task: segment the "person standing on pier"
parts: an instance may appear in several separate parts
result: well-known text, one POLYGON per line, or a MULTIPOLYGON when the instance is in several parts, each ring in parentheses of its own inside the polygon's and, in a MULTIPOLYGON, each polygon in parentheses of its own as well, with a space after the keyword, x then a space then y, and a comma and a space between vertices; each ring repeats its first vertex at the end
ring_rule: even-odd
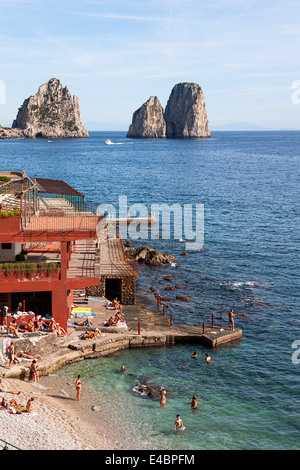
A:
POLYGON ((234 315, 233 310, 232 308, 228 314, 229 322, 229 327, 233 332, 234 330, 234 321, 235 313, 234 315))

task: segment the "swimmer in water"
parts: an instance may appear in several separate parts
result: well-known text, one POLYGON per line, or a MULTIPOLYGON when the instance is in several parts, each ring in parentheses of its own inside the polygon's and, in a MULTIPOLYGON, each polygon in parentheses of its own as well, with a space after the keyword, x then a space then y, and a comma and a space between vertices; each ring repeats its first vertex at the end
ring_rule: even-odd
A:
POLYGON ((189 357, 192 358, 197 358, 197 352, 195 352, 189 357))
POLYGON ((195 396, 192 397, 191 408, 193 409, 197 409, 197 401, 195 396))
POLYGON ((174 430, 180 430, 184 428, 183 423, 180 417, 180 415, 177 415, 177 418, 174 424, 174 430))
POLYGON ((161 393, 161 396, 160 403, 162 407, 166 405, 166 392, 164 389, 161 393))
POLYGON ((209 353, 206 353, 205 356, 205 361, 207 362, 211 362, 211 357, 209 353))
POLYGON ((125 366, 121 366, 121 370, 122 372, 127 371, 127 368, 125 366))

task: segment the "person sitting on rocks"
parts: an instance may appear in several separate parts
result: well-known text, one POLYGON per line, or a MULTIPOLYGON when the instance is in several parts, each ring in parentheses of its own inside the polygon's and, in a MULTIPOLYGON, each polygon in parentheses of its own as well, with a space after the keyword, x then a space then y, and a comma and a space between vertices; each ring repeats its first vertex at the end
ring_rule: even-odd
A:
POLYGON ((23 333, 19 332, 19 331, 18 327, 15 327, 12 332, 12 336, 15 338, 18 338, 23 337, 23 333))
POLYGON ((57 330, 56 323, 54 319, 52 317, 51 320, 50 320, 48 328, 49 328, 50 332, 56 332, 57 330))
POLYGON ((115 308, 119 305, 117 297, 115 297, 111 303, 110 306, 115 308))
POLYGON ((8 406, 7 397, 5 396, 3 396, 0 404, 1 406, 2 407, 7 408, 8 406))
POLYGON ((115 321, 113 317, 111 316, 109 320, 106 321, 105 326, 117 326, 115 321))
POLYGON ((114 319, 117 324, 118 321, 125 322, 125 320, 123 316, 122 316, 120 312, 117 312, 115 316, 115 319, 114 319))
POLYGON ((25 330, 29 332, 35 332, 35 328, 34 323, 32 319, 29 319, 26 326, 25 325, 25 330))
POLYGON ((29 399, 26 405, 26 410, 29 414, 31 412, 35 409, 35 405, 33 403, 34 397, 33 397, 29 399))
POLYGON ((16 408, 20 408, 20 406, 14 398, 13 397, 9 403, 9 406, 12 407, 16 408))
POLYGON ((60 323, 56 323, 56 331, 58 336, 66 336, 66 331, 58 324, 60 323))

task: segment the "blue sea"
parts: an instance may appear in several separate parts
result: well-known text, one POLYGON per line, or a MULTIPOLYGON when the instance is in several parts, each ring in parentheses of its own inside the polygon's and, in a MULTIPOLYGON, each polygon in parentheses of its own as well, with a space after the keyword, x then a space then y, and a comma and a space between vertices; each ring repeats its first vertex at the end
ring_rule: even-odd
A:
POLYGON ((89 139, 71 140, 12 140, 0 141, 1 170, 25 170, 27 175, 45 178, 62 179, 86 195, 87 202, 95 205, 108 202, 118 209, 119 196, 127 196, 128 206, 140 202, 150 208, 154 204, 204 204, 204 244, 202 249, 190 251, 188 256, 180 256, 186 245, 178 240, 155 239, 135 242, 136 246, 145 244, 176 257, 176 266, 151 267, 143 265, 137 287, 142 292, 154 285, 163 295, 166 284, 163 275, 176 275, 174 282, 181 285, 180 294, 190 297, 190 303, 176 300, 177 291, 166 293, 170 298, 168 314, 173 313, 174 324, 209 324, 214 313, 215 323, 227 326, 227 312, 232 308, 241 315, 236 317, 236 326, 244 331, 240 342, 211 351, 212 363, 204 363, 205 348, 193 345, 182 345, 120 352, 111 357, 92 360, 66 367, 57 373, 58 379, 81 375, 108 403, 113 396, 112 411, 128 424, 131 433, 154 449, 300 449, 299 388, 300 366, 295 341, 300 341, 299 294, 299 187, 300 131, 270 132, 214 132, 209 140, 181 140, 177 139, 145 140, 126 139, 126 132, 91 132, 89 139), (135 393, 132 388, 142 380, 170 389, 166 408, 160 408, 159 401, 135 393), (180 414, 186 428, 184 432, 173 432, 176 414, 180 414), (198 411, 191 410, 189 404, 193 395, 197 395, 198 411), (125 374, 112 373, 124 364, 128 369, 125 374), (198 353, 198 359, 189 359, 195 348, 198 353), (104 145, 108 138, 117 145, 104 145))

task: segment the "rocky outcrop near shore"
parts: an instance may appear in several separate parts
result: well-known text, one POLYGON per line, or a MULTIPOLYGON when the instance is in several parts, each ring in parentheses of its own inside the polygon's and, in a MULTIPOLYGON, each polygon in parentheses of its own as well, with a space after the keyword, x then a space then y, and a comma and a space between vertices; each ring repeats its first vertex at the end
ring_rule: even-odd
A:
POLYGON ((63 87, 60 80, 53 78, 41 86, 36 94, 27 98, 19 109, 17 116, 12 125, 12 129, 6 128, 0 128, 0 138, 4 139, 21 138, 49 138, 53 139, 62 138, 84 138, 89 137, 88 131, 84 127, 81 121, 79 104, 79 100, 77 96, 72 97, 67 87, 63 87))
POLYGON ((197 138, 210 137, 209 124, 206 109, 203 91, 199 85, 195 83, 179 83, 174 86, 170 96, 165 110, 166 134, 168 138, 197 138))
POLYGON ((203 91, 199 85, 195 83, 179 83, 174 86, 171 93, 164 113, 158 98, 153 96, 136 111, 133 115, 132 123, 127 134, 128 138, 206 138, 211 136, 209 127, 203 91))
POLYGON ((0 139, 16 139, 25 138, 25 136, 23 130, 19 129, 16 129, 8 128, 0 126, 0 139))
POLYGON ((133 116, 132 123, 129 128, 127 135, 128 138, 162 138, 166 137, 166 127, 163 113, 163 109, 158 98, 155 96, 151 96, 148 101, 143 104, 139 109, 134 112, 133 116))
POLYGON ((127 249, 127 253, 128 257, 138 262, 143 262, 155 266, 159 266, 164 264, 173 262, 175 260, 174 256, 155 251, 154 249, 146 246, 141 246, 143 247, 127 249))

